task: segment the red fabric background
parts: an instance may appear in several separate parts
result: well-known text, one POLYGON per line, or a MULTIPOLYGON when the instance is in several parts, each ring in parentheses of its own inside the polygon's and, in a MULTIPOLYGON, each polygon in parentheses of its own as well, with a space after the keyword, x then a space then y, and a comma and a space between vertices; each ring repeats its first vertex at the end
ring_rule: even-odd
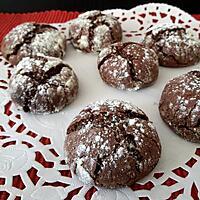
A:
MULTIPOLYGON (((31 21, 47 23, 56 23, 65 22, 72 19, 76 18, 79 14, 78 12, 57 11, 56 11, 47 11, 43 12, 27 13, 20 14, 16 14, 0 13, 0 41, 1 41, 3 37, 10 29, 19 24, 25 22, 31 21)), ((200 14, 195 14, 197 15, 193 15, 196 19, 200 20, 200 14)))
POLYGON ((33 21, 43 23, 60 23, 68 21, 77 17, 79 14, 78 12, 74 12, 58 11, 44 11, 46 12, 41 12, 17 14, 0 13, 0 41, 1 41, 5 34, 9 32, 9 30, 10 30, 17 25, 25 22, 29 22, 33 21))

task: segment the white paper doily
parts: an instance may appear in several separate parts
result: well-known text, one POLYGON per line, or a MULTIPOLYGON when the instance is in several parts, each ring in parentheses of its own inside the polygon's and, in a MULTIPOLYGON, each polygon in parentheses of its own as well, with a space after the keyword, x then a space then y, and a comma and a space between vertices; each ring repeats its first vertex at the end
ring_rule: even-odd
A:
MULTIPOLYGON (((159 77, 156 83, 152 86, 135 92, 123 91, 112 88, 103 83, 99 75, 96 62, 97 55, 93 54, 85 54, 75 51, 71 45, 68 45, 66 56, 64 60, 73 67, 79 79, 80 88, 78 97, 76 101, 59 113, 45 116, 29 114, 17 111, 10 99, 8 92, 8 79, 13 69, 1 56, 0 59, 0 199, 48 200, 72 199, 75 200, 102 200, 106 199, 123 200, 129 200, 138 199, 142 200, 151 199, 197 199, 200 192, 200 145, 187 142, 182 139, 172 132, 162 121, 159 115, 158 106, 160 95, 165 84, 171 78, 189 71, 196 68, 200 68, 200 64, 189 67, 177 69, 166 68, 160 67, 159 77), (131 187, 110 190, 82 184, 77 178, 71 174, 69 169, 64 161, 63 150, 63 146, 66 129, 73 117, 86 105, 94 101, 109 98, 116 98, 129 101, 141 108, 149 117, 156 127, 162 143, 162 156, 158 165, 148 176, 131 187)), ((181 24, 194 32, 195 37, 200 38, 200 23, 188 14, 177 8, 164 4, 147 4, 128 10, 115 9, 113 10, 106 10, 105 13, 110 13, 117 17, 122 24, 123 30, 123 41, 141 41, 146 29, 154 24, 171 22, 181 24)), ((63 31, 67 32, 68 23, 54 25, 63 31)))

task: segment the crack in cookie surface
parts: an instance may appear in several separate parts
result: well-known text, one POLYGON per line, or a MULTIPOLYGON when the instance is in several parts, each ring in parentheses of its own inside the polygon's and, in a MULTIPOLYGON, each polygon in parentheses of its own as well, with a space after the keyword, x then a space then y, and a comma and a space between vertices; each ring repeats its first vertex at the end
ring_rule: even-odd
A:
POLYGON ((159 58, 159 63, 164 66, 171 67, 181 67, 188 66, 194 64, 200 60, 200 42, 187 32, 186 29, 180 26, 176 25, 167 24, 162 27, 158 25, 153 27, 149 30, 148 29, 144 40, 144 44, 149 47, 154 49, 157 53, 159 58))
POLYGON ((100 53, 98 57, 98 68, 102 79, 108 84, 114 87, 122 89, 139 89, 147 86, 153 83, 157 79, 158 73, 158 59, 154 51, 146 48, 141 44, 130 42, 125 43, 116 43, 107 48, 103 49, 100 53))
POLYGON ((66 49, 66 39, 64 34, 59 31, 58 30, 58 29, 52 26, 47 24, 28 23, 24 23, 19 25, 14 28, 6 35, 2 41, 1 50, 3 54, 3 55, 10 63, 15 65, 24 57, 32 56, 33 57, 37 55, 38 54, 43 54, 47 56, 62 57, 63 57, 64 54, 66 49))
MULTIPOLYGON (((87 176, 90 176, 93 182, 98 186, 113 187, 117 187, 131 184, 136 180, 142 177, 147 173, 152 170, 158 161, 161 149, 159 139, 155 130, 148 118, 142 111, 128 103, 116 100, 108 100, 104 102, 98 102, 90 105, 83 109, 70 125, 67 130, 67 136, 65 144, 65 149, 67 153, 67 161, 70 166, 75 166, 74 171, 78 171, 77 175, 80 175, 80 170, 75 163, 81 160, 82 164, 81 166, 87 171, 87 176), (122 173, 126 177, 122 181, 119 176, 122 173), (149 143, 152 149, 150 150, 147 144, 149 143), (149 152, 146 155, 145 152, 149 152)), ((81 176, 81 181, 82 180, 83 176, 81 176)))
POLYGON ((119 23, 114 17, 104 14, 102 12, 95 10, 97 11, 91 11, 81 14, 75 21, 71 23, 69 30, 69 32, 71 39, 72 43, 74 47, 82 51, 87 52, 96 52, 100 51, 103 47, 110 45, 110 44, 121 40, 122 36, 122 32, 121 27, 119 23))
POLYGON ((199 124, 200 116, 200 71, 194 70, 170 80, 166 85, 161 96, 159 107, 160 114, 162 118, 166 123, 170 127, 174 130, 174 132, 186 139, 193 142, 200 142, 200 122, 199 124))
POLYGON ((57 112, 73 101, 77 94, 78 88, 78 81, 76 76, 72 69, 68 65, 63 63, 61 59, 50 57, 36 56, 38 57, 32 58, 26 57, 18 64, 15 72, 11 78, 9 86, 10 86, 11 96, 12 100, 20 107, 26 112, 41 113, 48 113, 57 112))

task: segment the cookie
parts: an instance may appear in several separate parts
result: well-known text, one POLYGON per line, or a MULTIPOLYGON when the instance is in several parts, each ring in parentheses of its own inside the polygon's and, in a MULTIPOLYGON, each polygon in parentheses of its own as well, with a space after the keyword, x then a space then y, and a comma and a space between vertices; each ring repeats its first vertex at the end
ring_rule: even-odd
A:
POLYGON ((67 135, 64 148, 66 153, 66 159, 68 164, 72 170, 79 178, 83 182, 87 184, 92 184, 109 188, 113 188, 130 185, 147 175, 155 167, 159 160, 161 152, 161 146, 159 138, 153 125, 143 111, 129 103, 118 100, 107 100, 91 104, 82 110, 69 126, 67 130, 67 135))
POLYGON ((109 85, 116 88, 130 90, 137 90, 141 88, 146 87, 152 84, 157 79, 159 70, 158 69, 158 58, 154 51, 142 45, 137 43, 129 42, 123 43, 119 42, 114 44, 109 47, 103 49, 100 53, 98 57, 98 67, 100 75, 103 81, 109 85))
POLYGON ((149 29, 146 34, 144 41, 144 44, 148 47, 154 49, 158 56, 160 65, 167 67, 184 67, 195 64, 196 63, 200 60, 200 42, 198 41, 186 31, 186 29, 180 26, 172 24, 164 24, 156 26, 155 26, 149 29))
POLYGON ((13 75, 11 77, 9 84, 9 88, 11 96, 12 101, 14 102, 18 109, 28 112, 39 114, 46 113, 54 113, 62 110, 65 106, 69 104, 74 100, 77 95, 78 89, 78 81, 76 76, 71 67, 64 63, 63 63, 61 59, 53 57, 48 57, 38 56, 34 58, 27 57, 23 58, 18 64, 13 75))
POLYGON ((192 142, 196 142, 200 143, 200 71, 194 70, 170 80, 166 85, 162 93, 159 106, 159 109, 161 117, 172 130, 180 136, 187 140, 192 142))
POLYGON ((24 23, 19 25, 14 28, 6 35, 2 41, 1 46, 1 51, 3 55, 10 63, 14 65, 18 63, 23 57, 33 57, 39 53, 44 55, 47 56, 57 57, 61 58, 64 56, 66 47, 66 39, 64 34, 57 30, 57 28, 47 24, 28 23, 24 23))
POLYGON ((95 10, 93 11, 89 11, 80 15, 79 16, 76 20, 72 21, 72 22, 69 28, 69 34, 72 43, 75 48, 85 52, 97 52, 101 50, 103 48, 110 45, 111 44, 122 40, 122 31, 121 26, 117 19, 110 15, 103 14, 101 11, 95 10))

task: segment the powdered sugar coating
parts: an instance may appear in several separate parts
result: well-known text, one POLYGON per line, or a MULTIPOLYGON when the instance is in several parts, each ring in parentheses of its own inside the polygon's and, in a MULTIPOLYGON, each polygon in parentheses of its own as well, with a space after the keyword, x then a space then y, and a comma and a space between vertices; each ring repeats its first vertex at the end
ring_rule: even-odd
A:
POLYGON ((75 48, 85 52, 94 52, 99 51, 103 48, 110 45, 111 44, 118 41, 121 41, 122 36, 122 32, 120 24, 114 17, 110 15, 106 15, 97 10, 93 10, 95 11, 89 11, 80 15, 77 19, 72 22, 69 28, 69 34, 71 38, 71 41, 75 48))
POLYGON ((72 102, 75 98, 77 94, 78 88, 78 83, 76 75, 73 71, 68 65, 63 63, 61 59, 50 57, 38 56, 34 58, 27 57, 23 58, 18 64, 13 75, 10 80, 9 87, 12 100, 16 104, 18 108, 23 110, 26 112, 39 113, 52 113, 57 112, 64 108, 68 104, 72 102))
POLYGON ((188 140, 194 142, 200 142, 200 84, 200 70, 195 70, 190 72, 189 72, 173 79, 168 82, 163 91, 160 102, 159 108, 162 119, 179 135, 188 140))
POLYGON ((192 33, 188 32, 185 28, 179 25, 171 24, 159 24, 161 25, 154 26, 150 28, 147 32, 144 40, 144 44, 149 47, 155 50, 155 51, 158 55, 160 64, 164 66, 171 67, 182 67, 192 65, 199 61, 200 59, 200 42, 192 36, 192 33))
POLYGON ((168 24, 164 23, 166 24, 159 24, 161 23, 157 24, 153 26, 148 29, 147 30, 147 34, 151 33, 152 35, 157 36, 155 35, 159 34, 159 32, 170 30, 173 30, 178 28, 180 29, 183 27, 179 24, 177 24, 171 23, 173 24, 168 24))
POLYGON ((88 108, 93 110, 94 111, 98 111, 100 110, 102 106, 106 106, 109 107, 109 110, 114 111, 119 107, 125 110, 131 110, 132 112, 139 113, 141 115, 145 115, 145 113, 140 109, 136 106, 135 106, 131 103, 130 102, 122 101, 117 99, 111 100, 112 99, 109 99, 105 100, 97 101, 86 106, 86 110, 88 108))
POLYGON ((130 103, 117 100, 107 100, 93 103, 84 108, 68 127, 67 133, 68 133, 65 143, 65 149, 67 156, 67 161, 72 169, 80 178, 83 182, 87 184, 89 179, 93 185, 93 183, 99 186, 104 186, 109 188, 130 185, 150 172, 155 166, 159 159, 161 148, 159 139, 155 129, 151 124, 144 112, 130 103), (90 175, 90 178, 84 176, 85 172, 90 175))
POLYGON ((93 180, 90 176, 90 174, 86 171, 82 165, 83 163, 83 159, 81 158, 79 159, 78 159, 76 163, 77 165, 76 169, 76 173, 79 177, 79 179, 87 184, 91 184, 93 181, 93 180))
POLYGON ((106 83, 112 86, 120 89, 135 90, 145 87, 153 83, 157 79, 158 75, 158 60, 157 56, 154 51, 141 45, 136 43, 129 42, 127 43, 115 43, 109 47, 105 48, 99 53, 98 60, 98 66, 101 77, 106 83))
POLYGON ((66 39, 64 34, 59 31, 54 27, 46 24, 27 23, 23 23, 23 24, 17 26, 10 31, 5 37, 2 42, 1 50, 3 54, 3 56, 13 64, 17 64, 23 57, 31 56, 35 56, 39 53, 43 54, 47 56, 59 57, 61 58, 64 56, 66 47, 66 39))
POLYGON ((29 33, 33 31, 35 27, 34 27, 32 23, 24 23, 15 27, 4 37, 3 41, 7 43, 8 41, 9 45, 7 47, 8 54, 12 54, 14 52, 14 48, 18 45, 24 42, 24 37, 29 33))

